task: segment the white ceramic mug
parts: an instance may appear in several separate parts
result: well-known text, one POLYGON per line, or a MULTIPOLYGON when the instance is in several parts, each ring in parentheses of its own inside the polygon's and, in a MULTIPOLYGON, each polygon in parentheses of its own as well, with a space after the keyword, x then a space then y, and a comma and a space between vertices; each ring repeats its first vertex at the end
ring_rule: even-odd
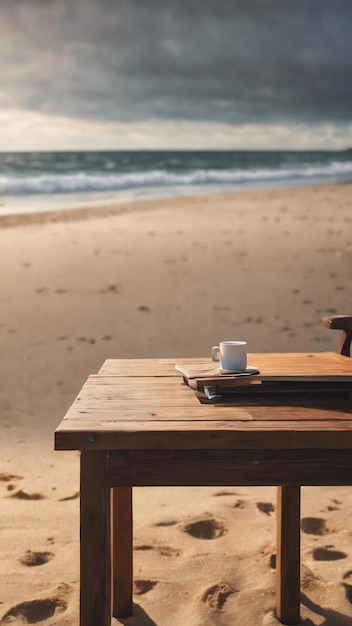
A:
POLYGON ((219 345, 212 348, 212 360, 215 362, 220 362, 221 369, 233 371, 244 371, 247 367, 247 341, 222 341, 219 345))

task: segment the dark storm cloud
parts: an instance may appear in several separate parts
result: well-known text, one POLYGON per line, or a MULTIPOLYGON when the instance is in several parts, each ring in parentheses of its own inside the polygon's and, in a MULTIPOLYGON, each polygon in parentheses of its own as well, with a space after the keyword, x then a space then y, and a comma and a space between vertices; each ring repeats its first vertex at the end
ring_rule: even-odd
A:
POLYGON ((344 122, 352 120, 352 39, 351 35, 352 7, 350 0, 266 0, 72 0, 0 0, 0 107, 18 106, 53 114, 116 121, 139 121, 153 119, 174 119, 239 123, 252 122, 344 122))

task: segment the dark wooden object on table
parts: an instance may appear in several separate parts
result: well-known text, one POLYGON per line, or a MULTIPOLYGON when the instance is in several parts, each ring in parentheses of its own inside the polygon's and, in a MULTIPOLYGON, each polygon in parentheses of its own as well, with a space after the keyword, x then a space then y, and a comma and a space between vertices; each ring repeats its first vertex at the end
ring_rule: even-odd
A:
MULTIPOLYGON (((297 624, 299 620, 300 590, 300 485, 333 485, 352 484, 352 418, 351 401, 336 394, 307 402, 280 396, 268 401, 266 395, 261 402, 247 398, 235 405, 202 405, 193 391, 183 384, 172 359, 147 360, 107 360, 98 374, 89 378, 56 432, 55 445, 58 450, 81 450, 81 626, 110 626, 112 616, 123 618, 132 614, 132 486, 213 485, 278 485, 277 514, 277 616, 284 624, 297 624)), ((323 319, 324 326, 344 331, 343 355, 331 352, 299 354, 249 354, 249 363, 270 376, 290 372, 299 375, 303 372, 352 377, 352 363, 347 356, 352 327, 352 315, 323 319)), ((209 362, 203 358, 203 368, 209 362)))
POLYGON ((335 315, 337 316, 324 317, 322 321, 324 326, 332 330, 340 330, 342 331, 340 343, 338 348, 338 352, 343 355, 347 356, 351 356, 352 328, 352 315, 335 315))

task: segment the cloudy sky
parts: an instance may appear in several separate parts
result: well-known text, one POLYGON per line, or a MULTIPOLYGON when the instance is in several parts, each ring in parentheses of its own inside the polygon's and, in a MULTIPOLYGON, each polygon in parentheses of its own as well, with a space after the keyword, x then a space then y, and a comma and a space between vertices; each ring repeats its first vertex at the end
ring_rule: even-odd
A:
POLYGON ((249 148, 342 148, 352 146, 352 0, 0 0, 0 150, 62 149, 249 148))

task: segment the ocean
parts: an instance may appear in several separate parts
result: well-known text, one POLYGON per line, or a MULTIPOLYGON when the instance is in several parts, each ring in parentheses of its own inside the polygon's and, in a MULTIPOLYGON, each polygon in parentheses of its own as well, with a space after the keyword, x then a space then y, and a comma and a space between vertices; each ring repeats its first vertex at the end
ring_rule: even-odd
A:
POLYGON ((166 197, 230 191, 240 189, 291 186, 329 182, 343 182, 352 180, 352 149, 341 151, 78 151, 56 152, 0 152, 0 214, 39 211, 166 197))

